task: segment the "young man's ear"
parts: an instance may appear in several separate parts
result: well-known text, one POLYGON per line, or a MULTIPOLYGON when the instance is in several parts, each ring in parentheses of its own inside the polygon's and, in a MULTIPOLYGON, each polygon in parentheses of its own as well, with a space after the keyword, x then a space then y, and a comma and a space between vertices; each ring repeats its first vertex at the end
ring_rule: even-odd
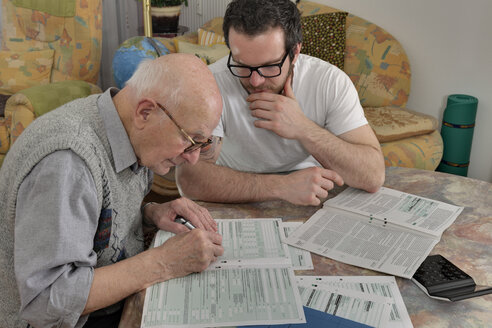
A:
POLYGON ((157 106, 157 104, 151 99, 145 98, 138 103, 136 108, 134 111, 134 118, 135 124, 137 128, 143 128, 148 121, 149 121, 149 117, 152 112, 156 110, 157 106))
POLYGON ((301 50, 302 44, 303 43, 298 43, 294 48, 294 57, 292 61, 292 65, 293 63, 294 65, 297 60, 301 50))

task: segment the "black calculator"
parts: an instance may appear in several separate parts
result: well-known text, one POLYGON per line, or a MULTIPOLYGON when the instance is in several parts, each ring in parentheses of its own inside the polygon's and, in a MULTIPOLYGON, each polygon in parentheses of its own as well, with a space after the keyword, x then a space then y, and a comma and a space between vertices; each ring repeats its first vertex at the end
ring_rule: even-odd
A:
POLYGON ((432 255, 427 257, 417 270, 412 279, 426 294, 433 298, 455 301, 488 294, 492 293, 492 287, 486 286, 477 286, 472 277, 467 274, 441 255, 432 255))

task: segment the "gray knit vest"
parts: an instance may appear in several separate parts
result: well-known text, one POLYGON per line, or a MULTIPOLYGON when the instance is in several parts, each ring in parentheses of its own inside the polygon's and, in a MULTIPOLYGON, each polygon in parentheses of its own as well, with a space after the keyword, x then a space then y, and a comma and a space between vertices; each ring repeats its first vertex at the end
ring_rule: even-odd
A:
POLYGON ((15 215, 17 194, 21 183, 39 161, 49 154, 58 150, 70 149, 83 159, 91 173, 97 190, 98 206, 100 210, 98 221, 97 233, 94 237, 93 249, 97 252, 97 267, 108 265, 132 256, 143 251, 143 237, 141 223, 140 204, 147 190, 149 181, 149 172, 147 168, 142 168, 136 174, 129 167, 119 173, 115 172, 113 159, 105 128, 97 107, 97 94, 86 98, 73 101, 36 119, 20 136, 10 149, 0 170, 0 327, 26 327, 26 323, 20 320, 18 314, 20 303, 14 272, 14 239, 15 215))

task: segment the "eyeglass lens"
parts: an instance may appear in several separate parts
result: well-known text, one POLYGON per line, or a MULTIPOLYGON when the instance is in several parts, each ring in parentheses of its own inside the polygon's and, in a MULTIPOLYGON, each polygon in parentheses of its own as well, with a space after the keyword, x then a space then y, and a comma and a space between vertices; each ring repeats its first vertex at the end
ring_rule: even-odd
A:
POLYGON ((190 146, 184 149, 183 153, 188 153, 197 150, 198 148, 202 148, 212 143, 212 139, 210 137, 207 141, 203 142, 196 141, 187 133, 185 131, 176 121, 169 111, 163 106, 161 104, 157 103, 158 107, 163 110, 163 111, 171 120, 176 126, 184 137, 191 142, 190 146))
POLYGON ((207 146, 212 143, 212 139, 210 137, 208 140, 204 142, 200 142, 194 141, 195 142, 184 150, 184 153, 187 153, 192 152, 200 148, 203 148, 207 146))
POLYGON ((239 67, 231 66, 230 68, 233 74, 239 77, 249 77, 251 76, 253 71, 257 71, 261 76, 266 77, 275 77, 280 75, 281 73, 281 68, 278 66, 265 66, 256 68, 244 67, 239 67))
POLYGON ((282 59, 280 63, 276 64, 265 65, 254 67, 232 64, 231 65, 231 60, 233 61, 231 52, 229 56, 227 65, 232 74, 238 77, 243 78, 247 78, 251 76, 254 71, 263 77, 268 78, 279 76, 281 73, 281 69, 288 55, 288 51, 282 59))

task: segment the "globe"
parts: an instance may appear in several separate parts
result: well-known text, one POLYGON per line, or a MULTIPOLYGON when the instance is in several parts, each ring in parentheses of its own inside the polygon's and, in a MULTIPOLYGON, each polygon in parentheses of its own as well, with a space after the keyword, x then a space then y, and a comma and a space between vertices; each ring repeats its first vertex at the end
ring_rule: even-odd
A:
POLYGON ((162 56, 171 53, 161 42, 154 38, 153 38, 151 42, 150 38, 142 36, 136 36, 124 41, 116 51, 112 63, 113 77, 116 85, 119 89, 123 88, 127 80, 129 80, 142 60, 147 59, 154 59, 160 56, 159 55, 156 46, 160 51, 162 56))

